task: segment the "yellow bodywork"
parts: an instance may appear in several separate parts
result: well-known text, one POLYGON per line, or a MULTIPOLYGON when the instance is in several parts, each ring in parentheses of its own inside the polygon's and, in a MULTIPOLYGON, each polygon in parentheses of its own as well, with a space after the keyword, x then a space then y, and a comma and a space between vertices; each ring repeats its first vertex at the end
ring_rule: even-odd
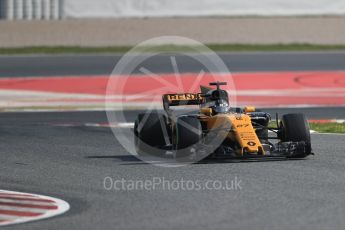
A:
POLYGON ((208 116, 203 119, 206 121, 208 130, 218 129, 220 131, 216 131, 221 135, 227 135, 222 138, 228 138, 238 143, 240 147, 237 154, 242 155, 245 153, 253 154, 266 155, 263 147, 255 132, 255 130, 252 125, 250 116, 246 114, 228 113, 230 114, 220 114, 213 116, 208 116))

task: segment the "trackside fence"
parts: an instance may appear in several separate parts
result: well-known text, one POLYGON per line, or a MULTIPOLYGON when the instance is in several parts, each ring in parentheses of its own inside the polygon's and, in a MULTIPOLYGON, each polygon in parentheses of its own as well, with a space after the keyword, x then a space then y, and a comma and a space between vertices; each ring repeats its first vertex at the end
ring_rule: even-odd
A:
POLYGON ((62 10, 63 0, 0 0, 0 19, 11 20, 57 20, 62 18, 62 10))

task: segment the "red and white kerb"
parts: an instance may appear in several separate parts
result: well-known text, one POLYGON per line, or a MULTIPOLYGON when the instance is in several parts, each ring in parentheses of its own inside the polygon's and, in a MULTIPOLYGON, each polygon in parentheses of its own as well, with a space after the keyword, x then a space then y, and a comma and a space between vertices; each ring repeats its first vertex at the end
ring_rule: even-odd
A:
POLYGON ((0 226, 21 223, 43 219, 59 215, 69 210, 70 207, 68 203, 64 201, 59 199, 46 196, 33 194, 16 192, 4 190, 0 190, 0 226))

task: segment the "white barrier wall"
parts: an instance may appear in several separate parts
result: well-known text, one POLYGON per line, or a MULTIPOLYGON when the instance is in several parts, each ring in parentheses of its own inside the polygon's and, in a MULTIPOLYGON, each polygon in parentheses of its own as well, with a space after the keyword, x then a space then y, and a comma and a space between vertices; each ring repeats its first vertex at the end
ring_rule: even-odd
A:
POLYGON ((154 17, 177 16, 228 16, 251 15, 265 15, 263 16, 278 15, 341 15, 345 14, 345 0, 65 0, 64 11, 64 15, 68 18, 81 18, 114 17, 154 17))
POLYGON ((0 18, 10 20, 33 20, 31 19, 40 20, 51 20, 49 19, 55 20, 61 18, 63 12, 61 7, 62 7, 63 0, 0 0, 0 18))
POLYGON ((345 15, 345 0, 0 0, 0 18, 11 20, 15 19, 20 20, 24 19, 29 20, 34 19, 38 20, 43 19, 76 18, 110 18, 133 17, 156 17, 189 16, 244 16, 248 15, 271 16, 310 15, 345 15))

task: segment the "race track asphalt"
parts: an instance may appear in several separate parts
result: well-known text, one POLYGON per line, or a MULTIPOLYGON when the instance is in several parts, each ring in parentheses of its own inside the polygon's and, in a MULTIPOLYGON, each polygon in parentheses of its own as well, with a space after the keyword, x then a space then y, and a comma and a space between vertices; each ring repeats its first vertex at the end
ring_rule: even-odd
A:
MULTIPOLYGON (((345 157, 344 149, 345 135, 311 135, 315 155, 303 160, 244 162, 214 162, 190 165, 178 168, 166 168, 144 163, 126 152, 116 140, 109 128, 77 126, 60 126, 56 124, 70 124, 106 121, 104 113, 98 112, 86 113, 0 113, 0 134, 1 188, 18 191, 31 192, 58 197, 70 203, 72 209, 64 215, 47 220, 12 226, 7 229, 192 229, 331 229, 342 229, 345 224, 343 216, 345 209, 345 182, 344 171, 345 157), (217 180, 222 181, 240 179, 240 186, 235 190, 202 190, 198 191, 158 189, 153 191, 139 190, 126 191, 106 190, 103 184, 105 177, 110 177, 114 180, 152 180, 155 176, 169 181, 185 179, 194 181, 217 180)), ((134 119, 136 112, 130 112, 127 117, 130 121, 134 119)))
MULTIPOLYGON (((71 203, 71 209, 66 214, 47 220, 6 227, 8 229, 165 229, 327 229, 334 230, 343 229, 345 225, 345 176, 344 172, 345 158, 345 135, 328 135, 312 134, 312 144, 315 155, 303 160, 265 161, 244 161, 213 162, 190 165, 178 168, 158 167, 141 161, 126 152, 114 137, 110 129, 105 127, 87 127, 85 123, 107 123, 105 112, 68 112, 26 113, 0 113, 0 189, 28 192, 56 197, 71 203), (111 177, 114 181, 123 179, 136 181, 151 180, 155 177, 171 181, 184 179, 194 181, 218 180, 222 182, 232 180, 240 180, 241 189, 233 190, 212 190, 208 189, 197 191, 159 189, 150 191, 146 190, 105 190, 103 182, 106 177, 111 177)), ((0 57, 0 77, 23 76, 37 76, 109 74, 119 57, 114 55, 94 56, 71 56, 9 57, 0 57)), ((264 54, 252 53, 250 54, 221 54, 232 71, 345 70, 345 53, 316 53, 264 54)), ((269 109, 264 110, 273 113, 304 112, 309 119, 345 119, 345 107, 336 108, 269 109)), ((148 63, 155 71, 169 72, 169 69, 163 68, 159 59, 148 63)), ((129 122, 133 121, 138 111, 126 111, 126 117, 129 122)), ((182 70, 193 71, 196 67, 191 63, 186 62, 182 70)))
MULTIPOLYGON (((109 75, 122 55, 44 55, 42 56, 0 56, 0 77, 49 76, 89 75, 109 75)), ((250 53, 218 53, 231 72, 279 71, 292 71, 315 70, 345 70, 345 52, 271 52, 266 53, 260 52, 254 52, 250 53)), ((170 55, 157 55, 143 62, 141 66, 144 66, 151 71, 157 73, 168 73, 173 71, 170 59, 170 55)), ((199 72, 203 67, 195 59, 184 56, 177 56, 176 58, 180 72, 199 72)))

